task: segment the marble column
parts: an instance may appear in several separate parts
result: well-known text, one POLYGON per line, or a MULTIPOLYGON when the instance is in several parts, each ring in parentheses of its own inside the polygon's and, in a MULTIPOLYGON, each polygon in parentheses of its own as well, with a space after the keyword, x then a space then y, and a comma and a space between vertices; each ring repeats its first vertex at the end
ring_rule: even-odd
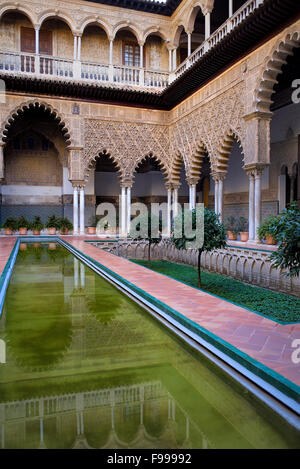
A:
POLYGON ((121 189, 121 235, 124 236, 126 235, 126 189, 127 188, 123 187, 121 189))
POLYGON ((176 217, 178 213, 178 188, 174 188, 173 191, 173 216, 176 217))
POLYGON ((77 49, 77 60, 80 61, 81 59, 81 36, 78 36, 77 45, 78 46, 77 49))
POLYGON ((233 0, 229 0, 229 19, 233 14, 233 0))
POLYGON ((143 44, 140 44, 140 68, 143 68, 144 64, 143 66, 143 44))
POLYGON ((78 37, 76 36, 74 36, 74 49, 73 56, 74 60, 77 60, 77 55, 78 47, 77 42, 78 44, 78 37))
POLYGON ((173 49, 173 71, 175 71, 177 67, 177 48, 173 49))
POLYGON ((79 187, 75 186, 73 188, 73 233, 74 235, 78 234, 78 188, 79 187))
POLYGON ((172 190, 169 188, 168 187, 167 194, 167 236, 170 237, 171 233, 171 221, 172 197, 172 190))
POLYGON ((84 187, 80 187, 80 234, 84 234, 85 230, 85 198, 84 187))
POLYGON ((39 42, 39 33, 40 29, 39 26, 36 26, 35 29, 35 53, 38 54, 39 54, 40 49, 39 42))
POLYGON ((188 42, 188 58, 191 54, 191 37, 192 37, 191 33, 189 33, 187 34, 188 42))
POLYGON ((249 224, 249 240, 254 240, 255 238, 255 193, 254 195, 255 189, 255 181, 253 172, 249 172, 249 224))
POLYGON ((210 36, 210 12, 207 12, 205 15, 205 40, 209 38, 210 36))
POLYGON ((112 65, 113 63, 113 41, 111 38, 110 42, 109 55, 109 65, 112 65))
POLYGON ((224 220, 223 219, 223 184, 224 178, 222 177, 220 177, 219 181, 218 198, 218 212, 220 216, 220 221, 224 220))
POLYGON ((173 50, 169 49, 169 72, 171 73, 173 69, 172 62, 172 51, 173 50))
POLYGON ((131 187, 127 187, 126 200, 127 216, 127 220, 126 225, 127 223, 126 231, 128 235, 130 232, 131 213, 131 187))
POLYGON ((261 170, 257 170, 254 177, 255 179, 255 186, 254 190, 255 196, 255 203, 254 201, 255 207, 255 228, 254 226, 255 232, 255 241, 259 243, 259 238, 257 232, 257 230, 261 222, 261 176, 262 172, 261 170))
POLYGON ((219 180, 217 179, 215 179, 215 192, 214 197, 215 209, 215 213, 217 214, 219 213, 218 202, 219 185, 219 180))

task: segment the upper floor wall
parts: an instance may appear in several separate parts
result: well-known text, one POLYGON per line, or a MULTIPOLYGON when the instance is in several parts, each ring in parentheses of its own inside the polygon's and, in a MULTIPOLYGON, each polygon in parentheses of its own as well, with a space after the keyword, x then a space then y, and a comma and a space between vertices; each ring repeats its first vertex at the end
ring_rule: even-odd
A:
POLYGON ((0 0, 0 69, 8 73, 13 72, 47 76, 54 76, 73 79, 158 88, 164 88, 218 42, 261 4, 264 0, 204 0, 200 1, 184 0, 171 17, 87 2, 64 0, 59 3, 59 9, 56 0, 42 1, 29 0, 25 5, 0 0))

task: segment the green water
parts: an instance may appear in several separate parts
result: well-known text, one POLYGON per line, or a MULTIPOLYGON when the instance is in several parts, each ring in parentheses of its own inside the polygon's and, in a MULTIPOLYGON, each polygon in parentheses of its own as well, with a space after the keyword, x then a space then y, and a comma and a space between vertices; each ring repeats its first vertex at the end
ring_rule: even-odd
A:
POLYGON ((217 368, 176 338, 140 307, 76 259, 64 247, 53 244, 21 245, 7 293, 5 305, 0 323, 0 447, 5 448, 189 448, 280 448, 299 447, 300 435, 246 391, 226 376, 217 368))

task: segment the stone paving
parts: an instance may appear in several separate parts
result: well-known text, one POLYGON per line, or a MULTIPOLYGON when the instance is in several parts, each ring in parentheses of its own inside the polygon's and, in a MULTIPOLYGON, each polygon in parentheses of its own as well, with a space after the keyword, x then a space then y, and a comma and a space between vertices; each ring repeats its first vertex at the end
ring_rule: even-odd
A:
MULTIPOLYGON (((84 241, 93 239, 90 237, 84 237, 62 236, 67 242, 119 275, 201 326, 283 376, 296 384, 300 387, 300 364, 293 363, 291 357, 293 350, 292 343, 294 339, 300 339, 300 324, 282 325, 268 319, 222 299, 216 297, 158 273, 102 250, 84 241)), ((14 238, 0 237, 0 271, 2 271, 15 242, 14 238)))

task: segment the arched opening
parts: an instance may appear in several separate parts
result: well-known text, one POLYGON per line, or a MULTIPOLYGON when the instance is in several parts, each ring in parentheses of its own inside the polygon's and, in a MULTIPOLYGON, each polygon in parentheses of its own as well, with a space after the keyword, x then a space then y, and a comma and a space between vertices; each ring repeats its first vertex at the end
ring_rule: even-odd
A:
POLYGON ((120 183, 120 177, 117 164, 113 159, 109 153, 108 154, 105 150, 99 154, 94 164, 95 195, 96 197, 96 206, 102 203, 108 202, 113 204, 117 209, 119 205, 120 183))
POLYGON ((114 39, 113 48, 114 64, 127 67, 139 67, 141 58, 140 55, 140 48, 137 37, 133 31, 128 28, 122 28, 118 30, 114 39))
POLYGON ((166 195, 167 195, 164 176, 162 170, 161 163, 154 157, 152 153, 149 153, 137 166, 134 181, 132 188, 132 202, 139 202, 144 203, 149 210, 152 203, 161 203, 166 202, 166 195))
POLYGON ((99 74, 102 75, 105 69, 101 70, 101 67, 93 65, 94 61, 100 64, 109 64, 109 51, 110 49, 109 40, 105 31, 98 23, 94 22, 87 25, 84 30, 81 40, 81 50, 82 72, 82 78, 91 78, 100 79, 99 74))
POLYGON ((211 34, 215 31, 224 23, 225 23, 229 16, 229 1, 219 0, 215 0, 214 2, 214 6, 213 10, 211 14, 211 26, 210 30, 211 34))
POLYGON ((300 111, 299 104, 293 101, 293 93, 295 90, 292 85, 299 77, 300 47, 294 47, 285 59, 286 63, 281 68, 276 77, 278 81, 275 85, 271 97, 272 103, 270 109, 273 113, 273 115, 270 126, 270 184, 269 188, 270 194, 269 198, 272 200, 272 213, 275 214, 284 209, 289 203, 299 199, 299 183, 298 172, 300 156, 300 141, 299 137, 300 129, 300 111))
POLYGON ((189 22, 189 27, 192 32, 191 37, 191 52, 192 52, 200 46, 205 39, 205 18, 200 7, 198 6, 193 9, 189 22))
POLYGON ((178 45, 176 56, 176 66, 184 61, 188 56, 188 36, 183 26, 179 26, 177 32, 176 36, 178 45))
POLYGON ((144 68, 147 70, 168 71, 169 63, 169 58, 168 51, 165 45, 163 38, 156 33, 152 33, 147 36, 144 46, 144 68))
POLYGON ((73 59, 74 49, 74 44, 73 35, 71 30, 68 24, 62 19, 58 17, 54 17, 52 18, 48 18, 43 22, 40 30, 39 47, 40 53, 41 55, 52 56, 60 58, 64 58, 73 59))
POLYGON ((2 195, 1 216, 2 222, 9 217, 18 217, 22 215, 30 221, 36 216, 40 216, 44 222, 49 215, 64 216, 70 216, 71 208, 68 194, 72 194, 72 186, 68 179, 67 154, 67 145, 66 138, 61 129, 64 125, 52 111, 46 107, 32 104, 14 113, 4 133, 4 139, 6 143, 4 150, 4 180, 2 184, 2 195))
POLYGON ((209 157, 207 152, 206 152, 204 157, 202 163, 199 180, 198 181, 196 188, 196 203, 203 203, 205 207, 209 208, 209 197, 211 184, 211 180, 210 175, 211 169, 209 157))

